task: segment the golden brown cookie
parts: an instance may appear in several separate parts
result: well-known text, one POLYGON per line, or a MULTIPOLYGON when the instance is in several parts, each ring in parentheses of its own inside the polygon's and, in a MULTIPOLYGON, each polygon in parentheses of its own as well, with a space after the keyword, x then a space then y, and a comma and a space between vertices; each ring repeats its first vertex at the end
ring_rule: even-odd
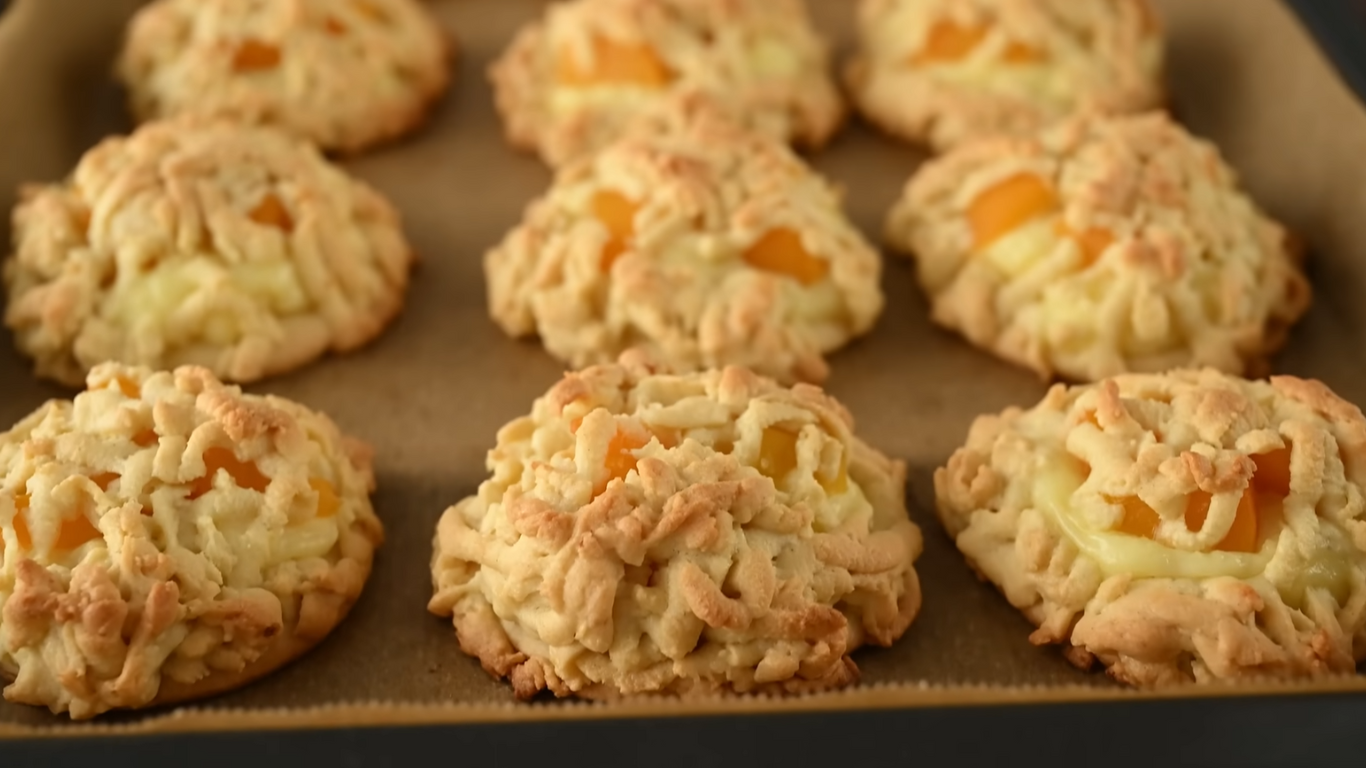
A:
POLYGON ((964 446, 934 475, 939 517, 975 569, 1039 627, 1029 638, 1036 644, 1063 644, 1069 659, 1085 668, 1098 658, 1119 681, 1145 687, 1263 677, 1306 677, 1351 672, 1366 653, 1366 495, 1366 418, 1319 382, 1283 376, 1252 382, 1208 368, 1160 374, 1127 374, 1083 387, 1054 386, 1038 406, 978 418, 964 446))
POLYGON ((1238 186, 1236 176, 1213 145, 1192 136, 1163 113, 1124 117, 1082 114, 1029 139, 994 139, 968 144, 922 166, 888 217, 885 236, 892 245, 915 256, 920 282, 931 299, 933 321, 963 334, 970 342, 1044 376, 1090 381, 1125 372, 1158 372, 1181 366, 1211 366, 1235 374, 1258 374, 1311 303, 1311 290, 1285 230, 1266 216, 1238 186))
POLYGON ((409 132, 420 123, 448 85, 453 44, 418 0, 290 0, 286 2, 255 2, 240 0, 155 0, 140 11, 130 23, 117 71, 129 92, 132 111, 142 121, 193 114, 276 126, 329 150, 355 152, 409 132))
POLYGON ((312 146, 275 130, 195 117, 144 125, 128 137, 110 137, 88 152, 65 183, 26 188, 13 216, 14 253, 3 266, 9 300, 4 319, 24 353, 35 359, 38 375, 78 386, 91 366, 110 360, 162 369, 188 364, 205 366, 223 379, 246 383, 302 366, 327 353, 351 351, 375 338, 401 309, 413 257, 395 209, 372 189, 325 160, 312 146))
POLYGON ((596 151, 612 142, 639 111, 674 93, 699 89, 731 103, 752 128, 776 139, 808 147, 822 146, 839 127, 845 111, 830 73, 827 46, 816 33, 800 0, 578 0, 547 5, 543 18, 524 28, 489 72, 508 139, 516 147, 534 150, 552 167, 596 151))
POLYGON ((846 82, 861 113, 888 133, 943 151, 968 139, 997 134, 1027 135, 1079 109, 1098 109, 1121 113, 1156 108, 1163 100, 1163 45, 1160 22, 1148 0, 863 0, 859 6, 859 48, 846 70, 846 82))
POLYGON ((652 108, 631 125, 625 137, 596 156, 562 168, 548 193, 530 205, 522 223, 485 257, 491 316, 512 336, 538 334, 548 351, 576 368, 612 361, 627 348, 646 345, 678 370, 740 364, 783 381, 822 381, 829 372, 823 356, 870 330, 883 309, 880 257, 845 216, 837 192, 782 144, 737 126, 726 109, 700 93, 652 108))
POLYGON ((71 401, 51 401, 0 436, 0 674, 13 681, 3 692, 9 701, 44 706, 82 720, 112 709, 138 708, 198 698, 238 687, 296 658, 326 636, 345 616, 363 588, 384 532, 368 501, 374 486, 369 447, 342 435, 329 418, 281 398, 246 395, 217 381, 206 369, 188 367, 165 373, 105 363, 89 373, 87 390, 71 401))
POLYGON ((788 693, 847 685, 858 677, 850 653, 865 643, 888 646, 902 635, 920 608, 920 589, 913 563, 923 548, 919 530, 908 518, 904 500, 905 468, 854 437, 852 419, 844 408, 810 384, 787 389, 738 367, 687 375, 672 375, 634 351, 617 363, 568 374, 523 416, 504 426, 487 460, 491 475, 473 495, 443 513, 434 543, 432 613, 453 618, 462 651, 477 657, 491 675, 509 678, 520 699, 542 691, 593 698, 652 693, 693 694, 716 691, 788 693))

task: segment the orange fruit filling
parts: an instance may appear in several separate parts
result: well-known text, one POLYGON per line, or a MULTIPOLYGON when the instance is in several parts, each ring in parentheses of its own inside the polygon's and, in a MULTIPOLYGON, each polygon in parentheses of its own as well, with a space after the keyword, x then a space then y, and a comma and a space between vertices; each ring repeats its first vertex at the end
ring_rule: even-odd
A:
POLYGON ((1119 525, 1115 530, 1122 533, 1152 539, 1160 522, 1160 516, 1148 505, 1137 497, 1126 497, 1123 501, 1123 516, 1119 525))
POLYGON ((602 250, 600 267, 603 272, 608 272, 615 261, 627 248, 627 244, 634 235, 634 219, 638 209, 638 205, 619 193, 608 190, 597 192, 591 202, 592 214, 604 225, 611 237, 602 250))
POLYGON ((1060 220, 1055 228, 1056 233, 1060 236, 1075 240, 1082 253, 1083 267, 1089 267, 1098 261, 1103 254, 1115 241, 1114 235, 1106 229, 1097 227, 1091 227, 1080 233, 1075 233, 1060 220))
POLYGON ((77 548, 90 541, 102 538, 103 534, 82 512, 74 516, 62 520, 53 549, 60 551, 68 551, 77 548))
POLYGON ((339 510, 341 503, 332 484, 327 480, 320 478, 310 478, 309 485, 318 495, 318 502, 316 516, 324 519, 334 517, 339 510))
MULTIPOLYGON (((1216 551, 1252 553, 1258 552, 1260 528, 1257 495, 1262 494, 1283 497, 1290 491, 1290 448, 1286 447, 1262 454, 1252 456, 1256 469, 1250 485, 1241 496, 1232 525, 1222 540, 1213 547, 1216 551)), ((1159 520, 1157 513, 1136 497, 1124 498, 1124 516, 1116 531, 1153 539, 1159 520)), ((1188 496, 1184 518, 1188 531, 1199 531, 1207 519, 1212 498, 1209 493, 1197 490, 1188 496)))
POLYGON ((775 427, 771 427, 764 430, 762 435, 757 468, 762 474, 776 481, 781 480, 797 466, 797 450, 798 434, 786 429, 775 427))
POLYGON ((330 34, 334 36, 339 36, 343 35, 347 32, 347 28, 339 21, 333 17, 328 16, 324 22, 324 29, 330 34))
MULTIPOLYGON (((62 520, 53 549, 59 551, 68 551, 77 548, 90 541, 104 537, 102 533, 82 512, 62 520)), ((25 513, 30 505, 30 497, 25 493, 17 493, 15 497, 16 514, 13 523, 19 550, 28 551, 33 547, 32 536, 25 513)))
POLYGON ((141 394, 139 385, 123 376, 116 376, 114 381, 116 385, 127 398, 134 399, 139 399, 141 394))
POLYGON ((1057 210, 1059 206, 1058 197, 1049 183, 1034 173, 1020 173, 1004 180, 978 194, 968 208, 967 217, 973 236, 974 248, 981 250, 1030 220, 1057 210))
POLYGON ((234 71, 241 73, 268 70, 277 67, 280 61, 281 55, 278 47, 252 39, 246 39, 239 44, 233 56, 232 65, 234 71))
POLYGON ((133 438, 133 442, 140 447, 147 447, 159 443, 159 437, 155 431, 151 429, 146 429, 135 434, 133 438))
POLYGON ((985 26, 962 26, 951 20, 941 19, 932 26, 923 47, 911 57, 912 65, 921 65, 956 61, 965 57, 982 42, 990 29, 985 26))
POLYGON ((206 450, 203 455, 206 467, 205 475, 191 482, 191 491, 188 498, 192 500, 200 497, 213 488, 213 479, 220 469, 228 472, 235 484, 240 487, 264 493, 270 481, 253 462, 241 462, 231 450, 219 447, 214 447, 206 450))
POLYGON ((109 486, 116 480, 120 478, 120 474, 109 472, 95 474, 91 479, 102 491, 107 491, 109 486))
POLYGON ((595 492, 600 494, 608 482, 613 479, 624 480, 630 471, 636 468, 637 459, 631 452, 645 446, 649 440, 642 440, 618 430, 609 443, 604 465, 608 473, 607 479, 602 482, 595 492))
POLYGON ((563 85, 573 87, 590 87, 602 85, 632 85, 650 88, 661 88, 668 84, 672 77, 672 73, 651 47, 643 44, 623 43, 596 36, 592 41, 593 54, 591 63, 587 69, 567 50, 562 50, 557 58, 556 67, 556 79, 563 85))
POLYGON ((257 223, 267 226, 271 226, 286 232, 292 231, 294 225, 288 211, 276 195, 268 192, 249 213, 249 218, 257 223))
POLYGON ((1254 484, 1261 492, 1283 496, 1289 495, 1290 490, 1290 464, 1291 450, 1289 446, 1265 453, 1252 456, 1256 469, 1253 479, 1254 484))
POLYGON ((826 277, 829 270, 829 263, 810 254, 804 247, 800 237, 795 231, 785 228, 779 228, 767 232, 744 252, 743 258, 746 263, 758 269, 788 276, 807 286, 813 285, 826 277))
POLYGON ((16 537, 20 550, 30 550, 32 546, 32 540, 24 512, 28 509, 30 501, 28 494, 20 492, 14 496, 16 512, 13 522, 16 537))
POLYGON ((1026 43, 1011 41, 1007 46, 1003 58, 1007 63, 1016 64, 1031 64, 1043 61, 1045 57, 1042 51, 1026 43))
POLYGON ((843 493, 848 489, 848 476, 847 472, 848 462, 847 452, 842 456, 840 466, 836 474, 832 479, 824 476, 818 472, 816 477, 818 481, 827 494, 836 495, 843 493))

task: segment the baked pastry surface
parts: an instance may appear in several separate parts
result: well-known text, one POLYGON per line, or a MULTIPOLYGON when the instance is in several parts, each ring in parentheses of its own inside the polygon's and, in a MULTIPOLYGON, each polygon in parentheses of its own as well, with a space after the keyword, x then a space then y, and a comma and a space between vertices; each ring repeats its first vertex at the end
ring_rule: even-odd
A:
POLYGON ((994 135, 1028 135, 1077 110, 1092 109, 1121 113, 1152 109, 1164 102, 1161 23, 1147 0, 863 0, 858 8, 858 49, 844 70, 846 83, 861 114, 888 133, 942 151, 971 139, 994 135))
POLYGON ((1366 651, 1366 418, 1318 381, 1283 376, 1252 382, 1210 369, 1187 369, 1163 375, 1129 374, 1071 388, 1056 384, 1037 406, 977 418, 964 445, 934 474, 938 515, 971 565, 1039 628, 1029 638, 1036 644, 1062 644, 1069 659, 1085 669, 1098 659, 1118 681, 1146 687, 1267 677, 1303 677, 1352 672, 1366 651))
POLYGON ((842 123, 844 108, 829 68, 828 47, 816 33, 800 0, 578 0, 547 5, 543 18, 526 26, 489 70, 508 141, 517 147, 536 151, 544 161, 555 167, 609 145, 642 109, 674 92, 700 90, 731 102, 751 127, 776 139, 807 147, 822 146, 842 123))
POLYGON ((421 122, 449 84, 453 43, 418 0, 293 0, 286 2, 227 0, 154 0, 131 20, 117 69, 136 117, 143 121, 194 114, 269 125, 287 130, 329 151, 356 152, 409 132, 421 122))
POLYGON ((205 366, 221 378, 244 383, 300 367, 331 351, 350 351, 374 339, 401 309, 413 258, 396 210, 374 190, 325 160, 314 148, 277 130, 193 117, 147 124, 130 135, 108 138, 86 153, 66 182, 25 188, 13 215, 14 250, 2 272, 10 296, 4 319, 22 352, 34 358, 38 375, 78 387, 92 366, 110 360, 162 370, 188 364, 205 366))
POLYGON ((1090 381, 1125 372, 1159 372, 1175 367, 1211 366, 1235 374, 1258 375, 1311 303, 1311 289, 1301 268, 1302 254, 1279 224, 1268 218, 1238 186, 1236 175, 1212 144, 1194 137, 1162 113, 1117 117, 1082 113, 1030 139, 991 139, 966 145, 924 165, 910 181, 886 221, 886 240, 915 257, 920 282, 931 300, 933 321, 961 333, 973 344, 1049 378, 1090 381))
POLYGON ((858 676, 849 654, 863 644, 890 645, 906 630, 920 607, 920 589, 913 563, 923 547, 920 532, 906 515, 904 463, 888 459, 852 435, 852 419, 842 406, 809 384, 787 389, 738 367, 686 375, 669 374, 635 350, 616 363, 568 374, 523 416, 504 426, 487 460, 491 476, 477 492, 444 512, 434 541, 432 613, 452 617, 462 647, 496 677, 508 677, 520 699, 542 691, 593 698, 652 693, 797 692, 848 685, 858 676))
POLYGON ((726 109, 701 93, 669 101, 637 118, 622 139, 593 158, 571 164, 560 170, 550 190, 529 206, 521 224, 484 257, 491 316, 510 336, 538 335, 549 353, 577 368, 612 361, 628 347, 647 346, 677 370, 738 364, 783 381, 823 381, 829 373, 824 356, 870 330, 883 309, 880 256, 846 218, 837 192, 785 146, 739 126, 726 109))
POLYGON ((369 502, 374 483, 369 447, 343 435, 329 418, 282 398, 245 395, 200 368, 186 367, 168 373, 104 363, 89 373, 88 389, 69 401, 52 400, 0 436, 0 674, 14 682, 4 689, 5 698, 85 719, 112 709, 131 709, 189 700, 236 688, 294 659, 320 641, 342 620, 361 592, 384 531, 369 502))

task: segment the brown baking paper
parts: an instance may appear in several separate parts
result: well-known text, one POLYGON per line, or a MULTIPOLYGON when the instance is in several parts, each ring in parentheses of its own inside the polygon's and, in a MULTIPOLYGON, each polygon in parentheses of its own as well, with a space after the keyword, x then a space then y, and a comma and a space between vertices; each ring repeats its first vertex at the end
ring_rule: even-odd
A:
MULTIPOLYGON (((402 318, 370 348, 247 388, 289 397, 330 414, 344 429, 374 444, 379 488, 373 500, 389 534, 365 592, 349 619, 313 652, 260 682, 186 709, 108 715, 79 725, 36 708, 0 703, 0 736, 15 735, 310 727, 937 705, 1366 689, 1366 678, 1348 677, 1297 685, 1265 684, 1137 693, 1070 666, 1054 648, 1033 648, 1026 638, 1032 627, 989 585, 977 582, 933 516, 931 475, 963 440, 976 414, 1037 402, 1046 389, 1032 374, 998 361, 931 325, 909 263, 889 254, 884 275, 887 309, 874 334, 834 356, 828 389, 852 410, 865 440, 910 464, 910 513, 925 532, 923 613, 893 649, 857 652, 863 683, 854 690, 795 698, 720 698, 686 702, 651 700, 604 705, 514 703, 511 690, 459 651, 451 624, 427 613, 431 540, 438 515, 485 479, 484 458, 500 425, 523 413, 564 371, 537 343, 509 340, 487 319, 481 257, 518 221, 526 204, 547 187, 551 174, 535 160, 506 148, 483 71, 520 26, 546 5, 536 0, 453 0, 430 5, 461 48, 456 82, 426 129, 411 139, 345 164, 395 201, 421 259, 402 318)), ((1216 141, 1262 205, 1306 238, 1317 300, 1276 365, 1277 371, 1320 378, 1349 400, 1366 405, 1366 368, 1360 364, 1366 325, 1366 215, 1366 115, 1286 9, 1274 0, 1165 0, 1171 81, 1176 112, 1194 131, 1216 141)), ((17 182, 59 180, 100 136, 129 130, 121 95, 108 76, 121 29, 137 0, 20 0, 0 25, 0 203, 9 209, 17 182)), ((855 123, 811 162, 847 189, 847 207, 855 223, 877 241, 882 218, 923 154, 855 123)), ((49 399, 74 393, 37 381, 8 339, 0 343, 0 425, 8 426, 49 399)), ((848 52, 854 7, 848 0, 812 0, 818 27, 833 36, 842 59, 848 52)))

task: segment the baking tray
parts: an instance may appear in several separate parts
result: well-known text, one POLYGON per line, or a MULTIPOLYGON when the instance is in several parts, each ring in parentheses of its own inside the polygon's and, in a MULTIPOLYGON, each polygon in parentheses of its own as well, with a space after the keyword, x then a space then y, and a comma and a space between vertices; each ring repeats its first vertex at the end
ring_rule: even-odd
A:
MULTIPOLYGON (((909 264, 889 256, 884 278, 888 307, 874 334, 833 357, 829 390, 849 406, 869 443, 910 463, 910 512, 926 533, 926 552, 918 564, 925 590, 924 612, 895 648, 857 653, 864 684, 853 690, 788 699, 744 698, 595 705, 570 703, 514 704, 510 691, 458 651, 450 625, 427 614, 429 547, 435 521, 445 507, 473 491, 484 476, 483 459, 499 426, 522 413, 563 371, 536 343, 510 341, 487 319, 480 261, 551 178, 538 161, 505 148, 483 71, 518 26, 541 11, 537 0, 448 0, 430 5, 461 46, 456 83, 427 128, 412 139, 346 163, 396 202, 422 261, 401 319, 370 348, 247 388, 287 396, 329 413, 347 430, 376 445, 379 488, 374 501, 389 534, 365 594, 346 623, 310 655, 248 688, 186 708, 107 716, 79 725, 36 709, 0 702, 0 736, 163 733, 346 726, 584 720, 693 714, 788 713, 1010 703, 1041 703, 1366 690, 1366 679, 1351 677, 1316 682, 1135 692, 1069 666, 1055 649, 1031 647, 1028 624, 990 586, 978 583, 933 518, 931 474, 963 439, 974 415, 1038 400, 1045 388, 1033 375, 993 359, 932 326, 909 264)), ((1259 202, 1308 241, 1317 302, 1274 365, 1277 371, 1322 379, 1349 400, 1366 403, 1366 372, 1358 363, 1366 333, 1366 307, 1355 298, 1366 286, 1366 226, 1358 212, 1366 188, 1365 115, 1289 11, 1273 0, 1167 0, 1159 4, 1168 22, 1170 79, 1177 113, 1196 133, 1215 139, 1259 202)), ((25 107, 0 110, 0 189, 9 194, 20 181, 60 179, 101 136, 129 129, 120 94, 107 77, 122 25, 135 0, 20 0, 0 25, 0 103, 25 107)), ((883 215, 924 155, 855 123, 811 162, 847 189, 847 207, 855 223, 876 240, 883 215)), ((50 398, 72 393, 33 379, 28 362, 0 343, 0 424, 10 424, 50 398)), ((812 0, 812 12, 844 56, 850 37, 853 4, 839 0, 812 0)))

